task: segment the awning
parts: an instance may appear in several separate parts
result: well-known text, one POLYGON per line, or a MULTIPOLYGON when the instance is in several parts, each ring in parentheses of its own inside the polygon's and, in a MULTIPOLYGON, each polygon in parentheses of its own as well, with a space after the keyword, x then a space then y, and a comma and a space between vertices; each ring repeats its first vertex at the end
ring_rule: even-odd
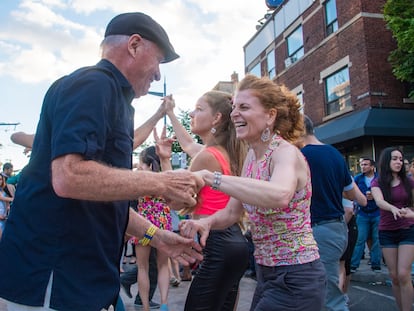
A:
POLYGON ((363 136, 391 136, 414 137, 414 109, 401 109, 379 108, 369 108, 364 110, 345 115, 345 116, 331 120, 315 128, 315 136, 324 143, 331 144, 339 143, 345 141, 363 136))

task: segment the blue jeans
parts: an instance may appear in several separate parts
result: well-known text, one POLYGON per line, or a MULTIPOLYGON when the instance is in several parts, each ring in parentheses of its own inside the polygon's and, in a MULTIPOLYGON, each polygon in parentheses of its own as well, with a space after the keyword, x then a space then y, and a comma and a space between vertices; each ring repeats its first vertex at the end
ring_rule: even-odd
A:
POLYGON ((318 246, 321 260, 325 267, 327 282, 325 305, 326 310, 331 311, 347 311, 349 310, 346 304, 345 296, 339 287, 339 269, 340 259, 345 251, 347 246, 348 236, 348 229, 345 221, 339 221, 318 225, 312 227, 314 236, 318 246))
POLYGON ((379 241, 379 234, 378 227, 380 219, 380 216, 372 217, 361 215, 357 215, 358 237, 354 250, 351 261, 351 267, 358 268, 365 248, 365 244, 369 236, 370 236, 372 240, 372 244, 370 254, 371 263, 372 267, 381 267, 381 253, 379 241))

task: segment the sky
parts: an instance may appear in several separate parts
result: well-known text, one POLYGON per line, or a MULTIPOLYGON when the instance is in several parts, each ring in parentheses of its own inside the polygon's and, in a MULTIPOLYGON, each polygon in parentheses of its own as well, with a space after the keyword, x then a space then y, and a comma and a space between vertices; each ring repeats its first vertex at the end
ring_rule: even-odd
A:
MULTIPOLYGON (((232 73, 237 71, 240 80, 244 75, 244 64, 243 47, 252 37, 256 31, 255 27, 268 11, 264 0, 213 0, 205 1, 183 0, 38 0, 0 0, 0 123, 19 123, 15 126, 0 126, 0 162, 12 161, 15 169, 21 169, 29 160, 23 153, 23 147, 13 144, 10 140, 10 135, 16 131, 35 133, 44 95, 51 83, 60 77, 70 73, 80 67, 96 64, 100 58, 100 46, 106 26, 110 19, 120 13, 138 11, 148 14, 164 27, 176 51, 181 57, 177 60, 160 66, 162 81, 152 83, 150 91, 163 92, 165 78, 167 94, 173 94, 176 102, 176 112, 192 109, 197 99, 205 92, 211 89, 220 81, 229 81, 232 73)), ((135 112, 135 126, 139 126, 155 112, 160 103, 160 97, 147 95, 133 101, 135 112)))

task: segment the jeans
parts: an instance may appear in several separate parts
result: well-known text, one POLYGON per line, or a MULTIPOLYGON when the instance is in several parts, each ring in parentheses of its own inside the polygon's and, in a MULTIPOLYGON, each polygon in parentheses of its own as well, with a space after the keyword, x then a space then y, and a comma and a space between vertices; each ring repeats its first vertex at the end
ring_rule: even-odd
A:
POLYGON ((372 244, 370 254, 371 263, 372 267, 381 267, 381 251, 380 249, 378 227, 380 219, 380 216, 372 217, 360 215, 357 215, 358 237, 356 245, 353 254, 351 262, 351 267, 358 268, 365 248, 365 244, 369 236, 371 236, 372 244))
POLYGON ((327 280, 327 284, 325 302, 325 309, 331 311, 347 311, 349 310, 346 304, 345 296, 339 287, 339 267, 340 259, 345 251, 347 246, 348 234, 348 229, 346 223, 343 221, 338 221, 314 226, 312 227, 314 236, 318 246, 321 260, 325 268, 327 280))

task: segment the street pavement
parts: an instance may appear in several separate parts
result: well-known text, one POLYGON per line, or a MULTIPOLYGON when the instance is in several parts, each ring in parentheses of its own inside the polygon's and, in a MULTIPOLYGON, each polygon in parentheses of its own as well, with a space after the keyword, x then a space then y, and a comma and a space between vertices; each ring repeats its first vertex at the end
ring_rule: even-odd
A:
MULTIPOLYGON (((386 266, 382 265, 382 270, 378 272, 373 272, 367 260, 361 260, 360 266, 356 273, 352 273, 352 282, 362 282, 380 285, 389 283, 388 271, 386 266)), ((177 287, 170 287, 168 302, 170 311, 182 311, 184 308, 184 304, 189 286, 191 282, 183 282, 177 287)), ((256 284, 256 281, 250 278, 243 277, 240 284, 240 293, 237 311, 248 311, 249 309, 256 284)), ((130 299, 126 295, 122 288, 120 293, 123 301, 124 301, 126 311, 136 311, 141 309, 135 306, 134 305, 134 298, 130 299)), ((0 311, 7 311, 7 307, 4 301, 0 298, 0 311)), ((137 286, 135 283, 131 288, 131 292, 133 293, 134 297, 137 292, 137 286)), ((160 302, 158 290, 157 290, 152 301, 160 302)), ((124 269, 128 269, 128 265, 126 265, 124 269)))

